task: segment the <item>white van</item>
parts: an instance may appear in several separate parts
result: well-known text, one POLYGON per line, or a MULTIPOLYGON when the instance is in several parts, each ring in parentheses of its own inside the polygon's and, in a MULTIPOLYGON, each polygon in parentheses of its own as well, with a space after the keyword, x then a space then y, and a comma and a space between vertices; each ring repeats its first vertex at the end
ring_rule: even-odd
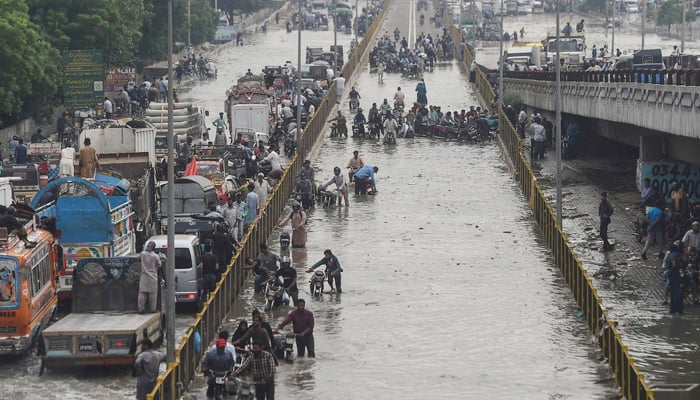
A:
MULTIPOLYGON (((202 251, 200 247, 199 239, 196 235, 182 234, 175 234, 175 276, 176 286, 175 291, 176 303, 195 304, 197 311, 201 311, 204 301, 204 288, 201 264, 201 257, 202 251)), ((153 241, 159 254, 167 255, 167 235, 155 235, 145 242, 153 241)))

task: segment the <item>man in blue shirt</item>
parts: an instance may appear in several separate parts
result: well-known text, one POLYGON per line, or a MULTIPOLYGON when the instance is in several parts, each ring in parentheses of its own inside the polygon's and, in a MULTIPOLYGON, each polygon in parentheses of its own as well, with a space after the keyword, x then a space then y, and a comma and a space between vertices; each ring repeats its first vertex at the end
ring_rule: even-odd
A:
POLYGON ((365 165, 359 170, 355 173, 353 177, 355 184, 355 195, 363 194, 363 195, 367 194, 367 181, 370 181, 373 191, 376 192, 376 188, 375 175, 378 171, 378 167, 374 167, 370 165, 365 165))
POLYGON ((661 260, 664 256, 663 251, 664 219, 663 218, 664 213, 662 209, 656 207, 652 207, 647 211, 647 216, 649 223, 647 230, 647 237, 646 242, 641 254, 641 258, 645 260, 647 259, 647 251, 651 245, 656 244, 660 246, 660 251, 658 255, 661 260))
POLYGON ((246 226, 252 223, 256 220, 259 207, 257 194, 254 191, 255 187, 254 183, 249 183, 248 188, 249 192, 246 198, 247 212, 245 222, 246 226))
POLYGON ((24 139, 20 138, 16 147, 15 148, 15 163, 18 164, 22 165, 27 163, 27 159, 28 151, 27 147, 24 145, 23 140, 24 139))

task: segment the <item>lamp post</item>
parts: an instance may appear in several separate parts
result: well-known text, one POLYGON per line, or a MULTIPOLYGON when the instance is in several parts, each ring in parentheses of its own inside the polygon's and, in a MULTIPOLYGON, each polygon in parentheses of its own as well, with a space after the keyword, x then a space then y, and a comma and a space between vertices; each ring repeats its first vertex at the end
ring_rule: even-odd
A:
POLYGON ((641 49, 644 50, 645 44, 645 30, 646 10, 646 0, 642 0, 639 5, 643 8, 642 9, 641 34, 641 49))
POLYGON ((686 20, 686 7, 685 0, 681 0, 682 13, 681 34, 681 43, 680 54, 684 53, 685 36, 686 20))
MULTIPOLYGON (((301 40, 302 22, 302 6, 303 8, 302 0, 298 0, 298 16, 297 20, 298 24, 298 58, 297 81, 297 100, 296 104, 297 110, 296 109, 297 121, 297 139, 297 143, 301 137, 302 129, 302 107, 301 100, 302 82, 301 78, 302 60, 302 44, 301 40)), ((299 148, 298 143, 296 148, 299 148)))
POLYGON ((187 42, 188 48, 188 52, 191 47, 191 0, 188 0, 188 7, 187 11, 188 23, 188 38, 187 42))
POLYGON ((611 47, 609 50, 611 54, 614 54, 615 50, 615 22, 616 24, 615 17, 617 4, 617 0, 612 0, 613 2, 612 17, 612 32, 611 43, 611 47))
POLYGON ((334 76, 337 75, 338 67, 338 62, 337 64, 338 59, 337 54, 337 25, 338 21, 337 6, 337 1, 335 1, 334 4, 333 18, 334 24, 334 63, 333 67, 334 71, 334 76))
POLYGON ((504 7, 504 0, 501 0, 500 13, 500 35, 499 58, 499 72, 498 95, 499 99, 498 101, 499 107, 503 107, 503 82, 504 60, 503 54, 504 40, 503 29, 504 7))
POLYGON ((561 170, 561 97, 561 72, 560 49, 560 13, 559 0, 557 0, 556 9, 556 49, 555 64, 556 84, 555 107, 555 113, 556 159, 556 213, 557 223, 562 227, 562 193, 561 170))
MULTIPOLYGON (((168 213, 167 220, 167 247, 166 254, 167 260, 165 268, 166 284, 166 298, 165 302, 166 310, 166 327, 167 359, 168 363, 175 362, 175 345, 176 341, 174 325, 175 321, 175 282, 174 267, 175 263, 174 218, 173 213, 168 213)), ((167 122, 168 126, 167 149, 168 158, 167 169, 167 184, 170 191, 167 201, 168 210, 174 210, 175 205, 173 192, 174 182, 174 170, 175 154, 174 150, 173 113, 173 19, 172 15, 173 7, 173 0, 168 0, 168 82, 167 86, 168 92, 168 117, 167 122)))

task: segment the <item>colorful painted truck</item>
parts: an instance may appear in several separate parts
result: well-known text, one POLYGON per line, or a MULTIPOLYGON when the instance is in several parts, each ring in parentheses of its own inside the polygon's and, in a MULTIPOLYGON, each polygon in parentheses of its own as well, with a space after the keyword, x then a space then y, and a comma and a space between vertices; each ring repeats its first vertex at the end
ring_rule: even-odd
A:
POLYGON ((125 180, 97 174, 96 179, 92 181, 76 177, 59 178, 50 182, 32 199, 31 207, 35 209, 40 217, 55 217, 57 228, 59 232, 57 240, 63 252, 63 262, 60 269, 58 291, 60 300, 70 298, 73 279, 73 270, 80 259, 92 257, 109 257, 124 256, 135 252, 135 237, 133 219, 134 213, 129 194, 129 187, 124 187, 125 180))
POLYGON ((0 355, 21 354, 35 346, 42 331, 47 327, 54 315, 57 305, 57 287, 56 278, 59 262, 59 252, 55 245, 53 235, 37 227, 35 217, 31 210, 24 210, 23 206, 18 206, 16 216, 20 222, 24 222, 24 227, 27 232, 29 240, 38 243, 34 248, 28 248, 15 235, 9 235, 5 228, 0 229, 0 355))

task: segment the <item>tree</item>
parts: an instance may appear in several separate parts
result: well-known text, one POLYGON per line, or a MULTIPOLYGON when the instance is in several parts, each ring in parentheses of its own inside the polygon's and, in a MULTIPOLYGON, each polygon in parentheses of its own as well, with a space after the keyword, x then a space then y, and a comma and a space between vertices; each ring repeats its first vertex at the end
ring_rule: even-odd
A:
MULTIPOLYGON (((657 26, 666 26, 669 34, 670 34, 671 25, 677 24, 681 24, 683 20, 683 6, 678 0, 669 0, 662 4, 661 7, 656 10, 655 19, 657 26)), ((690 10, 686 10, 686 23, 696 20, 696 14, 690 10)))
POLYGON ((33 21, 43 28, 52 45, 59 50, 103 50, 105 55, 105 61, 108 66, 121 66, 131 64, 137 54, 137 45, 141 39, 141 30, 145 17, 144 4, 142 0, 101 0, 96 2, 80 0, 27 0, 33 21))
POLYGON ((233 22, 233 18, 235 11, 239 11, 242 14, 248 14, 257 11, 263 7, 263 3, 262 0, 220 0, 218 3, 219 8, 226 14, 228 18, 231 23, 233 22))
POLYGON ((58 52, 52 48, 43 35, 40 28, 31 22, 27 5, 24 0, 3 0, 0 4, 0 57, 2 64, 0 71, 0 117, 6 121, 14 121, 27 116, 46 116, 48 105, 54 101, 56 92, 61 82, 60 57, 58 52))

